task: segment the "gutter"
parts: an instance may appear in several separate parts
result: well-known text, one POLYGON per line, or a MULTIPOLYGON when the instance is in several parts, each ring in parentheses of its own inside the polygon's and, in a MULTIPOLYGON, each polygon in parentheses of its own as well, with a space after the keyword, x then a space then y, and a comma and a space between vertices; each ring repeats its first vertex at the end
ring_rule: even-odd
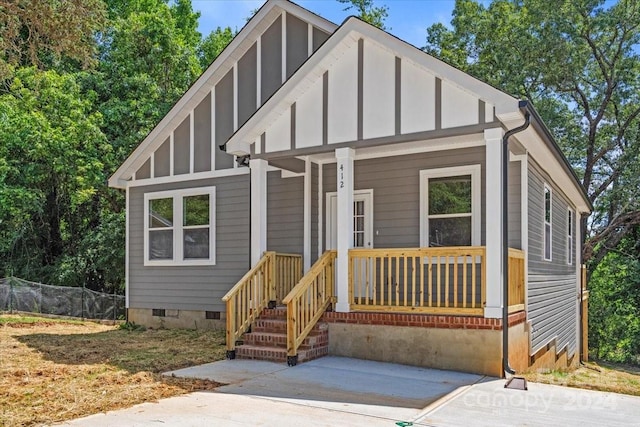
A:
POLYGON ((529 112, 525 110, 525 121, 521 126, 507 131, 502 138, 502 239, 502 265, 503 287, 502 327, 502 359, 504 372, 512 375, 516 373, 510 366, 508 352, 508 291, 509 287, 508 248, 508 182, 509 152, 508 143, 511 136, 528 128, 531 116, 529 112))

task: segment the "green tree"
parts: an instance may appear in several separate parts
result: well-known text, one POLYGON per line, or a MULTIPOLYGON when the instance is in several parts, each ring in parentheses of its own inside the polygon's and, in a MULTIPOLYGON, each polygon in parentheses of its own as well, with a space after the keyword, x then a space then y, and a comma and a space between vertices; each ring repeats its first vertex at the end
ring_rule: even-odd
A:
POLYGON ((91 230, 90 215, 98 189, 106 179, 101 158, 111 150, 100 128, 102 116, 93 109, 91 97, 81 91, 77 75, 38 70, 32 67, 17 70, 6 92, 0 96, 0 140, 4 142, 0 146, 0 255, 0 276, 9 273, 31 279, 59 283, 56 267, 62 255, 75 253, 77 243, 83 234, 91 230))
POLYGON ((94 37, 95 32, 101 29, 105 22, 105 9, 102 0, 69 0, 65 1, 43 0, 0 0, 0 26, 2 33, 0 40, 0 78, 8 76, 12 67, 28 65, 36 65, 42 68, 46 64, 56 63, 64 58, 70 58, 87 67, 96 62, 94 37))
POLYGON ((223 28, 219 27, 210 33, 200 44, 198 50, 198 55, 201 67, 204 71, 231 41, 235 37, 236 33, 232 31, 230 27, 223 28))
POLYGON ((374 6, 374 0, 337 0, 341 3, 347 5, 344 10, 348 11, 353 9, 357 12, 357 16, 364 21, 381 29, 387 31, 391 30, 391 28, 387 28, 384 23, 388 15, 388 7, 384 5, 377 7, 374 6))

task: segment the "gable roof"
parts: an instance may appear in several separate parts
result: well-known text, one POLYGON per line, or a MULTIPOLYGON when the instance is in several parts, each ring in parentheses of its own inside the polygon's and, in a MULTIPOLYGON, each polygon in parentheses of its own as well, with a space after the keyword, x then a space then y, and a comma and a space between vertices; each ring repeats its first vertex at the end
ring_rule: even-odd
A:
POLYGON ((269 124, 274 122, 302 94, 348 49, 362 37, 372 40, 394 52, 399 56, 408 58, 413 62, 428 70, 437 77, 475 95, 479 98, 495 106, 495 114, 504 122, 521 118, 518 107, 519 100, 429 55, 412 45, 355 17, 349 17, 343 23, 329 38, 276 92, 249 120, 230 137, 226 144, 226 151, 234 154, 241 155, 249 153, 249 145, 255 141, 269 124))
POLYGON ((237 155, 251 154, 251 144, 256 143, 269 127, 275 124, 291 107, 335 62, 340 60, 341 55, 362 38, 369 40, 394 52, 398 57, 405 58, 422 67, 439 78, 491 105, 495 108, 495 116, 506 130, 522 124, 526 110, 533 115, 532 126, 518 137, 533 145, 526 147, 546 162, 553 162, 562 175, 560 184, 567 186, 566 190, 580 212, 590 212, 593 207, 575 172, 555 141, 552 135, 538 114, 529 102, 519 100, 480 80, 430 55, 398 38, 355 17, 349 17, 329 38, 245 123, 229 139, 224 145, 227 152, 237 155))
POLYGON ((287 0, 268 0, 245 25, 229 44, 177 102, 114 173, 109 179, 109 186, 117 188, 123 188, 134 173, 164 141, 169 135, 209 93, 214 85, 223 78, 233 65, 254 43, 257 39, 275 20, 284 11, 297 17, 329 33, 335 31, 337 25, 287 0))

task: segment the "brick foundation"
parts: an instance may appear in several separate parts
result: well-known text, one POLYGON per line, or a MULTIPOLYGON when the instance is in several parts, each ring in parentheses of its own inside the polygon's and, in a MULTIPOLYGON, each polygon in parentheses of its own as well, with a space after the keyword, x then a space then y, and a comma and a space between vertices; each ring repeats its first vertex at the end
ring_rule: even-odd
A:
MULTIPOLYGON (((424 314, 384 313, 356 312, 345 313, 328 312, 323 315, 322 321, 329 323, 338 323, 368 325, 379 325, 447 329, 494 330, 502 330, 502 319, 492 319, 479 316, 430 315, 424 314)), ((509 327, 525 322, 527 316, 523 310, 509 315, 509 327)))

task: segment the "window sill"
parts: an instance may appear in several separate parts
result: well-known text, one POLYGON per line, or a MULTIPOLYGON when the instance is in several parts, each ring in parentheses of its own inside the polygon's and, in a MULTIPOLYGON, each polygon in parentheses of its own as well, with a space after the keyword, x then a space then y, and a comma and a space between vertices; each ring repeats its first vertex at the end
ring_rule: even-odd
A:
POLYGON ((197 266, 215 266, 216 264, 215 258, 211 260, 199 260, 183 261, 161 260, 144 260, 144 267, 174 267, 197 266))

